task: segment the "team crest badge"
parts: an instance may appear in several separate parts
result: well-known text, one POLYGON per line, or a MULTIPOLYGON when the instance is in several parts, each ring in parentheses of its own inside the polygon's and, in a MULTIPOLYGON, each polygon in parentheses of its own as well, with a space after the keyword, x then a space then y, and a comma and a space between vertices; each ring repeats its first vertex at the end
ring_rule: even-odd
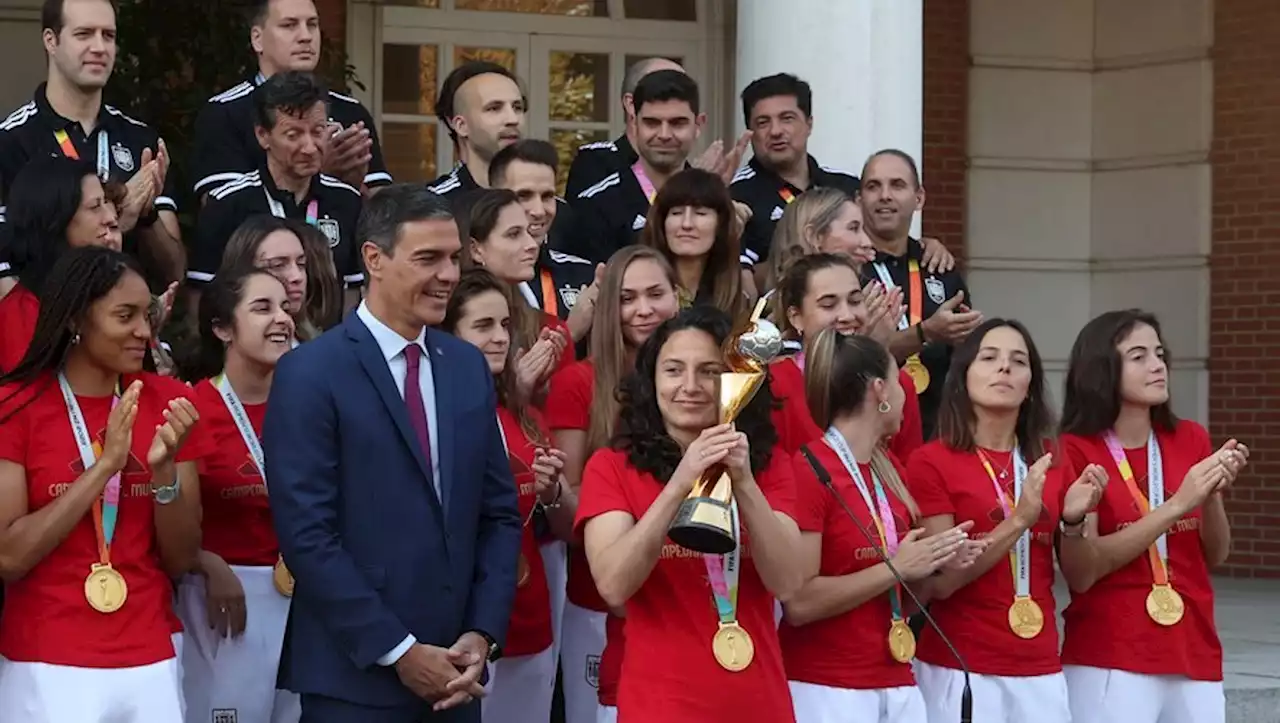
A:
POLYGON ((560 296, 567 308, 573 308, 576 304, 581 290, 570 286, 565 286, 560 289, 560 296))
POLYGON ((325 236, 328 239, 329 247, 334 248, 338 246, 341 238, 339 222, 334 219, 327 218, 318 220, 317 227, 325 236))
POLYGON ((600 662, 600 656, 594 655, 587 655, 585 673, 586 682, 594 688, 598 688, 598 682, 600 662))
POLYGON ((941 280, 931 276, 925 280, 925 285, 928 295, 935 303, 940 304, 944 303, 946 299, 946 294, 944 285, 941 280))
POLYGON ((116 166, 121 170, 127 173, 135 171, 135 161, 131 150, 120 143, 113 144, 111 151, 113 160, 116 166))

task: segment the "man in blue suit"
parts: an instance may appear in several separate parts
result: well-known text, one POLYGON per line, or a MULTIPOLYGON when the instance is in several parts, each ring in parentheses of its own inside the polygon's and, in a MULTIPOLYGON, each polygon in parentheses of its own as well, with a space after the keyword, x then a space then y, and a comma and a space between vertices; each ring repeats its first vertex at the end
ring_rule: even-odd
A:
POLYGON ((300 693, 305 723, 360 723, 479 722, 484 664, 500 653, 515 593, 521 530, 516 491, 496 418, 495 388, 486 362, 475 347, 429 327, 440 323, 459 274, 460 237, 446 201, 420 186, 388 186, 366 202, 357 231, 368 283, 365 301, 339 327, 287 354, 275 373, 263 434, 271 507, 284 561, 297 579, 281 667, 281 686, 300 693))

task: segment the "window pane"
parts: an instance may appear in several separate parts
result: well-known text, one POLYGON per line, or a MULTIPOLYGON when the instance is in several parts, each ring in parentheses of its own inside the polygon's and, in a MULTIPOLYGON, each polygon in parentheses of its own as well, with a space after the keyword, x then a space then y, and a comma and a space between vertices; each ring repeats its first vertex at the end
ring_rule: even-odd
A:
POLYGON ((697 21, 696 0, 624 0, 624 12, 627 19, 637 19, 687 21, 697 21))
POLYGON ((388 170, 397 182, 426 181, 434 180, 438 176, 436 154, 437 129, 435 123, 408 124, 387 122, 383 124, 381 140, 388 170))
POLYGON ((384 113, 434 115, 436 98, 438 94, 438 48, 434 45, 403 45, 383 44, 383 72, 384 76, 382 109, 384 113))
POLYGON ((547 15, 594 17, 608 17, 608 0, 456 0, 456 8, 461 10, 513 12, 547 15))
POLYGON ((550 141, 556 149, 559 160, 557 178, 558 193, 563 195, 570 166, 577 153, 579 147, 588 143, 611 140, 609 131, 600 130, 552 129, 550 133, 550 141))
POLYGON ((381 0, 381 4, 395 6, 403 6, 429 8, 439 8, 439 0, 381 0))
POLYGON ((550 119, 556 121, 593 122, 608 122, 610 106, 609 89, 609 56, 605 54, 582 53, 555 51, 550 54, 549 92, 550 108, 550 119))
POLYGON ((516 50, 511 48, 466 47, 455 46, 453 56, 453 67, 456 68, 467 62, 474 61, 486 61, 495 63, 515 73, 517 61, 516 50))

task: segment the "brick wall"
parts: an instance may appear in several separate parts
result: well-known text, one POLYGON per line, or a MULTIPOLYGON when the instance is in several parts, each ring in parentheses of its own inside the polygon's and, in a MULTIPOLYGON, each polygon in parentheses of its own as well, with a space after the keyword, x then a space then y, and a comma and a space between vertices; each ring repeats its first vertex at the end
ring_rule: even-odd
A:
POLYGON ((314 0, 320 18, 322 31, 325 36, 345 47, 346 35, 347 0, 314 0))
POLYGON ((1280 26, 1280 4, 1272 0, 1215 0, 1214 57, 1213 227, 1211 267, 1210 354, 1210 425, 1216 439, 1231 434, 1251 445, 1251 468, 1228 495, 1228 511, 1233 524, 1235 551, 1227 571, 1236 576, 1280 577, 1280 362, 1280 279, 1275 270, 1280 267, 1280 73, 1280 45, 1275 44, 1275 32, 1280 26))
POLYGON ((926 208, 923 215, 923 234, 942 240, 958 256, 964 257, 967 166, 967 133, 969 57, 969 0, 924 0, 923 114, 923 179, 927 191, 926 208))

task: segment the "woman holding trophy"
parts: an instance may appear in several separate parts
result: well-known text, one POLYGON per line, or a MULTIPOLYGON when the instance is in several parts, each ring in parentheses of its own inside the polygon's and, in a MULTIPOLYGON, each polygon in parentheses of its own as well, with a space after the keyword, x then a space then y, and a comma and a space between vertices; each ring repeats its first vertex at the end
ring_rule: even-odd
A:
POLYGON ((794 484, 789 457, 778 449, 763 366, 781 345, 773 325, 758 323, 737 338, 726 356, 721 347, 731 337, 728 317, 713 308, 694 307, 661 326, 639 352, 635 372, 623 384, 621 417, 615 447, 597 452, 586 465, 578 518, 593 576, 606 603, 626 609, 628 645, 618 696, 618 720, 624 723, 659 720, 669 723, 709 723, 757 720, 785 723, 794 720, 773 615, 774 598, 786 602, 802 582, 794 554, 800 537, 792 515, 794 484), (667 543, 668 528, 684 545, 667 543))

